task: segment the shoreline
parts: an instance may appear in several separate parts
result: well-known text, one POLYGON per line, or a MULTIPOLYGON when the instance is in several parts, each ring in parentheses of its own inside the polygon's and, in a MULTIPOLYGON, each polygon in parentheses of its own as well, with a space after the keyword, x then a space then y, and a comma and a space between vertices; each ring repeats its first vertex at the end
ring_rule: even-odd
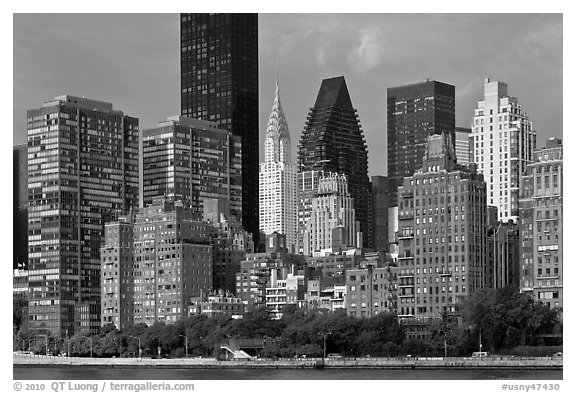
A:
POLYGON ((138 368, 195 369, 302 369, 436 369, 467 370, 471 369, 494 370, 563 370, 563 359, 539 358, 504 358, 496 357, 480 359, 470 358, 355 358, 329 359, 259 359, 238 361, 221 361, 210 358, 153 359, 149 358, 113 358, 55 357, 49 356, 13 354, 13 368, 60 367, 81 367, 131 369, 138 368))

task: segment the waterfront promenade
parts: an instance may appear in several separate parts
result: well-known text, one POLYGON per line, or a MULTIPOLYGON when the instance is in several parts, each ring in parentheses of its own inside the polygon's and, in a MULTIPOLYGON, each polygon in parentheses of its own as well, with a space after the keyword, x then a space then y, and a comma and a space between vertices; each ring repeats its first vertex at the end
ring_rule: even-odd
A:
POLYGON ((251 360, 221 361, 211 358, 189 358, 167 359, 135 358, 99 358, 59 357, 23 354, 13 353, 13 367, 64 367, 68 366, 75 367, 146 368, 168 368, 172 369, 183 368, 221 369, 236 368, 285 368, 289 369, 320 368, 381 369, 505 369, 563 370, 562 359, 546 357, 538 358, 507 358, 496 356, 481 359, 475 358, 450 357, 446 358, 439 357, 433 358, 338 358, 280 359, 276 360, 259 358, 251 360))

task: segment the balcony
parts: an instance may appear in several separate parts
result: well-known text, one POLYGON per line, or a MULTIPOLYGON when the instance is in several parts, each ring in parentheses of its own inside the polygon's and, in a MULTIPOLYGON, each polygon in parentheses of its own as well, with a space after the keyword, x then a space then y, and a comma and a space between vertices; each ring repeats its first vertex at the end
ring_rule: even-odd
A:
POLYGON ((398 215, 398 219, 401 220, 410 220, 414 218, 414 212, 412 211, 407 211, 409 212, 404 212, 398 215))
POLYGON ((398 238, 399 240, 404 239, 409 239, 414 238, 414 232, 407 232, 403 233, 399 233, 398 238))
POLYGON ((401 192, 401 196, 404 198, 412 198, 413 196, 413 191, 411 190, 404 190, 401 192))
POLYGON ((406 252, 398 255, 398 259, 414 259, 414 254, 413 256, 410 252, 406 252))

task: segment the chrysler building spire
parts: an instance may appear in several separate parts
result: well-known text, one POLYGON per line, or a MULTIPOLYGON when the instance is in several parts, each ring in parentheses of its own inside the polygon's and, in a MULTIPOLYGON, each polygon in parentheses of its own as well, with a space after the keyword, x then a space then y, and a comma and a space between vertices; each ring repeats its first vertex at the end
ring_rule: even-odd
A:
POLYGON ((290 140, 288 126, 280 101, 279 93, 278 76, 276 78, 276 85, 275 96, 272 109, 270 115, 266 132, 265 151, 265 162, 278 162, 291 163, 290 140))

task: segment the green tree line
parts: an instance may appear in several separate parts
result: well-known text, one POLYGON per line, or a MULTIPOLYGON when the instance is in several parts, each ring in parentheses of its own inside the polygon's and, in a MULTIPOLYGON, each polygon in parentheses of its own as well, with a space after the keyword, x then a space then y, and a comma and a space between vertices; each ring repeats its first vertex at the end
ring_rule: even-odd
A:
MULTIPOLYGON (((520 346, 543 345, 542 335, 561 331, 560 313, 534 301, 530 295, 508 288, 500 290, 478 291, 459 307, 459 317, 446 315, 441 319, 431 321, 428 326, 429 338, 425 340, 406 339, 406 326, 399 322, 396 314, 384 313, 368 318, 358 318, 347 316, 345 311, 325 312, 315 309, 298 308, 292 305, 285 307, 283 317, 279 320, 271 320, 264 307, 247 312, 242 319, 233 319, 226 315, 210 318, 203 316, 192 316, 172 324, 158 323, 153 325, 137 324, 119 331, 112 325, 103 326, 100 334, 88 337, 77 334, 67 338, 28 335, 24 329, 18 330, 15 325, 14 349, 23 349, 44 354, 48 342, 48 352, 52 354, 67 353, 71 356, 118 357, 142 356, 155 357, 185 357, 187 341, 189 356, 217 357, 221 344, 231 339, 261 339, 266 342, 259 355, 265 357, 292 357, 296 356, 323 357, 325 344, 326 354, 335 353, 350 357, 370 356, 379 357, 406 356, 468 356, 479 347, 480 333, 484 349, 494 353, 510 353, 512 349, 520 346)), ((15 318, 21 314, 15 310, 15 318)))

